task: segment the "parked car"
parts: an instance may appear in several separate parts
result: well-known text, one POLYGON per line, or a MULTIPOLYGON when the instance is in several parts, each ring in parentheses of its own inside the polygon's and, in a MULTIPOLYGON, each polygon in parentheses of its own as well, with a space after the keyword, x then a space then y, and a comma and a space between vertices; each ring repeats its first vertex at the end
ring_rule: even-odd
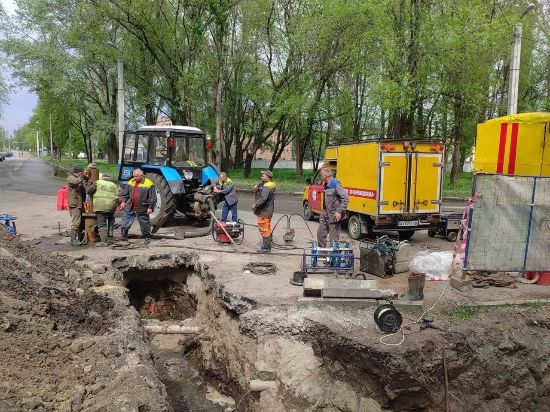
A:
POLYGON ((5 155, 5 157, 11 157, 13 156, 13 152, 9 151, 11 152, 6 152, 5 155))
POLYGON ((77 156, 78 159, 86 159, 87 157, 85 153, 84 152, 80 152, 77 156))

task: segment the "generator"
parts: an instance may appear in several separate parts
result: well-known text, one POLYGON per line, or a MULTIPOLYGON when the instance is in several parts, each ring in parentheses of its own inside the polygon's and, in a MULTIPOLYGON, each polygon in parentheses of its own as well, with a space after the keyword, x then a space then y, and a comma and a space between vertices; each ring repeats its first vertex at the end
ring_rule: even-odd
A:
POLYGON ((0 217, 0 221, 3 221, 6 228, 11 234, 15 235, 17 234, 15 220, 18 218, 15 216, 13 216, 5 214, 1 214, 0 217))
POLYGON ((213 222, 212 238, 220 245, 225 244, 231 244, 233 243, 239 245, 244 241, 244 221, 239 219, 237 222, 228 222, 224 223, 220 222, 213 222))
POLYGON ((351 273, 354 268, 354 259, 353 248, 349 242, 337 242, 330 242, 325 248, 321 248, 316 242, 312 242, 310 250, 304 249, 301 268, 304 273, 312 272, 323 273, 344 272, 351 273))
POLYGON ((408 270, 408 259, 405 258, 408 242, 396 240, 384 235, 373 241, 362 241, 360 245, 360 271, 383 278, 392 276, 396 273, 401 273, 408 270))

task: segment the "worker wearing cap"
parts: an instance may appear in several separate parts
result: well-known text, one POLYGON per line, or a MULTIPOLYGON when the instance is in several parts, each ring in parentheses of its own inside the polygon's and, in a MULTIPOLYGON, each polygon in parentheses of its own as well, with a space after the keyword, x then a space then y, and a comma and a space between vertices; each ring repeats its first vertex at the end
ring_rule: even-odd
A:
POLYGON ((95 245, 97 246, 107 246, 108 237, 114 227, 114 222, 115 218, 114 213, 118 202, 119 192, 118 186, 113 182, 109 174, 104 173, 100 179, 89 184, 85 191, 91 196, 93 196, 93 212, 96 213, 98 231, 99 231, 100 242, 95 245))
POLYGON ((346 208, 349 202, 349 196, 338 180, 335 179, 330 168, 323 168, 320 172, 322 183, 324 187, 323 206, 323 211, 320 216, 319 224, 317 234, 317 242, 320 247, 327 247, 327 234, 330 242, 339 241, 341 221, 345 215, 346 208))
POLYGON ((238 198, 233 182, 227 177, 227 173, 221 172, 219 175, 219 183, 213 190, 214 193, 222 195, 224 200, 224 203, 222 211, 221 222, 226 223, 228 216, 229 212, 231 212, 231 217, 233 222, 238 222, 238 198))
POLYGON ((71 224, 70 237, 72 246, 79 246, 81 243, 79 237, 82 213, 83 213, 83 202, 86 196, 86 185, 89 177, 84 172, 83 167, 75 166, 72 173, 67 177, 68 195, 68 203, 71 220, 71 224))
POLYGON ((276 185, 273 181, 273 173, 268 170, 261 172, 261 182, 253 187, 255 194, 255 202, 252 206, 254 213, 257 217, 258 228, 262 239, 262 244, 261 249, 257 252, 264 253, 270 253, 271 251, 272 236, 271 221, 274 211, 274 202, 276 185))

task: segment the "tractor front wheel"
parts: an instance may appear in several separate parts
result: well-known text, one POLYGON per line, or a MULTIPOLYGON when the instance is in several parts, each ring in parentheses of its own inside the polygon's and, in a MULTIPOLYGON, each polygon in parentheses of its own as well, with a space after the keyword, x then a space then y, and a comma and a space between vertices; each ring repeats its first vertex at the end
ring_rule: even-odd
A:
POLYGON ((168 184, 164 178, 160 175, 155 173, 148 173, 144 176, 152 181, 155 187, 156 197, 156 204, 150 216, 150 221, 153 233, 155 232, 168 220, 175 210, 175 201, 174 196, 171 192, 168 184))

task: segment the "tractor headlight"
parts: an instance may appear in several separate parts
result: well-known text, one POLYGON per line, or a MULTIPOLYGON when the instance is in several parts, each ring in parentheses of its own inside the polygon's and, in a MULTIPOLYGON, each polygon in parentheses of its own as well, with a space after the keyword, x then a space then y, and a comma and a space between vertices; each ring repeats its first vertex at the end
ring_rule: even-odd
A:
POLYGON ((193 172, 188 170, 185 170, 183 173, 185 179, 187 180, 191 180, 193 177, 193 172))

